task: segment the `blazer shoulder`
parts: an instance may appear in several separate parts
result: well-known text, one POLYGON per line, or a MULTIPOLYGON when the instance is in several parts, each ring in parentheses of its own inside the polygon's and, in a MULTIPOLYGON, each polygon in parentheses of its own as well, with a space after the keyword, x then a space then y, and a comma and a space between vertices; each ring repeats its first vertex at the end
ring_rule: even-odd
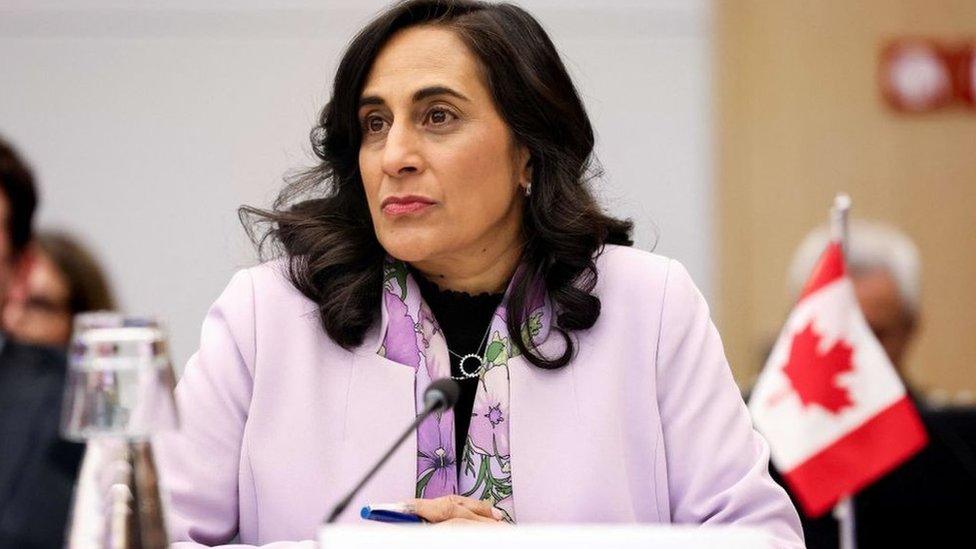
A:
POLYGON ((287 258, 279 258, 236 272, 220 300, 233 302, 224 306, 233 308, 236 316, 249 319, 256 334, 276 334, 285 329, 296 329, 299 324, 303 326, 308 325, 308 319, 318 319, 318 306, 294 286, 289 275, 289 266, 287 258))
POLYGON ((315 307, 314 303, 298 290, 291 281, 289 274, 289 264, 287 258, 278 258, 238 271, 231 280, 225 292, 250 295, 255 309, 262 308, 273 305, 277 308, 296 308, 307 309, 315 307))
POLYGON ((704 298, 685 267, 677 260, 658 254, 628 247, 614 245, 606 247, 596 260, 598 277, 596 291, 600 298, 612 302, 616 301, 629 304, 640 303, 645 307, 649 306, 686 308, 692 310, 704 303, 704 298))
POLYGON ((630 289, 628 291, 651 291, 660 292, 664 288, 668 275, 670 264, 675 261, 665 256, 631 247, 615 245, 607 245, 597 257, 596 262, 599 286, 611 286, 630 289))

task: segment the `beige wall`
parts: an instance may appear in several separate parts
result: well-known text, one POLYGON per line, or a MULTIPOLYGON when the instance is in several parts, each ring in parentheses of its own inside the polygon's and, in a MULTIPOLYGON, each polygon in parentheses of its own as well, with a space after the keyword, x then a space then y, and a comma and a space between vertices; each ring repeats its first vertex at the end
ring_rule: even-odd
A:
POLYGON ((719 290, 718 319, 737 378, 748 387, 758 371, 764 346, 779 328, 790 305, 785 274, 794 247, 808 230, 825 220, 830 201, 837 191, 849 191, 854 201, 853 216, 885 220, 903 228, 919 245, 923 262, 923 323, 921 335, 909 357, 910 378, 923 390, 976 391, 976 110, 955 109, 921 116, 897 115, 884 107, 876 85, 878 51, 889 36, 919 35, 945 39, 976 39, 976 0, 820 0, 716 1, 717 198, 719 259, 716 278, 719 290))

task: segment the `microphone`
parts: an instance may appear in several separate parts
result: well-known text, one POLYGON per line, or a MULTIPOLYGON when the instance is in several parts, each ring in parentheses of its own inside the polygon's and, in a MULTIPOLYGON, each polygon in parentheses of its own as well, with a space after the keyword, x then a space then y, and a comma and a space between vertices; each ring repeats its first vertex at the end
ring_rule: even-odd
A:
POLYGON ((425 391, 424 396, 425 412, 428 416, 430 412, 447 410, 451 408, 456 404, 460 394, 460 389, 458 384, 451 378, 442 378, 432 382, 425 391), (429 413, 426 408, 430 408, 429 413))
POLYGON ((449 378, 442 378, 432 382, 424 392, 424 408, 403 433, 351 491, 336 505, 323 523, 329 525, 339 518, 351 501, 371 479, 410 435, 415 432, 418 426, 433 413, 439 411, 445 411, 455 406, 460 394, 460 389, 457 383, 449 378))

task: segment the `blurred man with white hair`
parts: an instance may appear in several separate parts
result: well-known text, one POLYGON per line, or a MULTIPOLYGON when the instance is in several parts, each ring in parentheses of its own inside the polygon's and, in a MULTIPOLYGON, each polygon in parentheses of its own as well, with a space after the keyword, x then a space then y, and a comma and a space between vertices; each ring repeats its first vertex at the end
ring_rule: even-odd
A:
MULTIPOLYGON (((861 220, 852 220, 849 227, 847 247, 844 254, 859 303, 869 325, 906 384, 904 360, 906 351, 916 332, 919 324, 921 267, 918 250, 910 238, 898 229, 880 222, 861 220)), ((789 282, 792 295, 797 297, 830 239, 828 227, 821 227, 808 234, 795 253, 789 272, 789 282)))

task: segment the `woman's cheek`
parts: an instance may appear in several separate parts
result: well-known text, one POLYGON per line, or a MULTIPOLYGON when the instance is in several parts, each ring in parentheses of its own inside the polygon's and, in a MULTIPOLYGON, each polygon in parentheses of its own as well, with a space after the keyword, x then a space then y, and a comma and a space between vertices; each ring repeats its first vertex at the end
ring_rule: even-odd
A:
POLYGON ((367 200, 368 205, 372 211, 378 210, 378 195, 380 183, 382 180, 382 172, 380 168, 375 168, 369 157, 364 157, 361 153, 360 160, 360 175, 367 200))

